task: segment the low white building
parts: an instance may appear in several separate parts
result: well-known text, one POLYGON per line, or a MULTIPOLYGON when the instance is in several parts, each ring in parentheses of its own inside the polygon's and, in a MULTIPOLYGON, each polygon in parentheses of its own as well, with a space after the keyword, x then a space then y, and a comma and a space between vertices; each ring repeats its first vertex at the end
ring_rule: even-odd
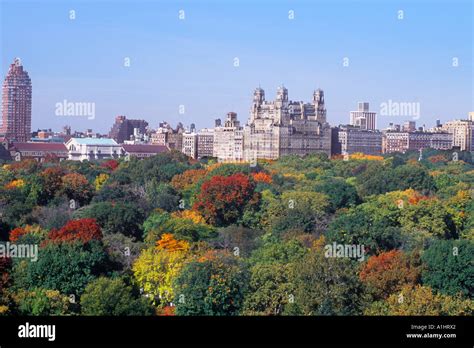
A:
POLYGON ((68 151, 68 159, 80 161, 87 160, 96 160, 116 158, 124 156, 122 148, 115 140, 106 138, 71 138, 66 143, 66 147, 68 151))

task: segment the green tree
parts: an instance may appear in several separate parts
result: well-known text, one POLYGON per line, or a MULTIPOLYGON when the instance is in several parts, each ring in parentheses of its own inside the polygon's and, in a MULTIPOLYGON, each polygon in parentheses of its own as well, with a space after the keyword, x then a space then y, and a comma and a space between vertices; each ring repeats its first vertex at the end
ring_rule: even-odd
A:
POLYGON ((218 255, 217 257, 200 261, 192 261, 185 265, 176 279, 174 287, 176 311, 176 315, 213 315, 218 316, 225 315, 230 316, 239 314, 241 310, 248 282, 248 278, 243 262, 234 256, 226 256, 218 255))
POLYGON ((145 184, 150 178, 154 178, 159 182, 169 182, 174 175, 180 174, 193 167, 188 162, 189 158, 179 151, 171 151, 169 152, 163 153, 144 159, 137 159, 133 157, 128 162, 124 163, 116 170, 112 174, 110 179, 119 181, 124 184, 135 183, 141 185, 145 184))
POLYGON ((284 191, 281 196, 271 201, 267 211, 268 217, 272 231, 279 233, 291 231, 297 231, 318 233, 322 233, 327 226, 329 203, 326 195, 318 192, 290 191, 284 191))
POLYGON ((119 278, 111 279, 105 277, 101 277, 94 280, 87 285, 80 299, 81 307, 81 311, 83 315, 96 316, 102 316, 106 315, 113 316, 148 315, 153 314, 153 308, 145 297, 140 296, 138 292, 119 278))
POLYGON ((93 240, 85 244, 79 243, 49 243, 44 247, 39 249, 39 256, 36 262, 24 260, 16 263, 14 267, 14 273, 15 287, 27 289, 41 288, 57 290, 64 294, 70 295, 72 294, 77 295, 81 294, 87 284, 98 276, 111 269, 108 257, 104 250, 101 242, 93 240))
POLYGON ((339 178, 329 178, 325 180, 317 183, 313 188, 317 191, 326 194, 328 198, 331 205, 332 210, 335 211, 340 208, 353 206, 359 204, 361 200, 357 192, 356 188, 352 185, 348 183, 343 179, 339 178))
POLYGON ((424 285, 427 285, 440 292, 449 295, 455 295, 460 294, 474 299, 474 269, 473 265, 474 249, 474 243, 466 240, 434 240, 422 255, 423 268, 422 275, 422 281, 424 285))
POLYGON ((259 264, 273 264, 271 263, 287 264, 303 258, 306 252, 306 248, 303 247, 300 242, 294 239, 284 242, 273 236, 263 236, 265 237, 262 245, 252 253, 249 261, 252 265, 259 264))
POLYGON ((173 215, 166 212, 159 211, 149 215, 143 224, 144 232, 144 239, 148 244, 153 244, 165 233, 171 233, 178 239, 196 242, 200 240, 206 240, 216 236, 216 232, 215 228, 205 223, 196 222, 191 219, 174 217, 173 215))
POLYGON ((337 258, 325 257, 324 250, 319 248, 313 250, 302 259, 294 264, 294 276, 293 283, 295 287, 294 304, 287 307, 287 312, 291 314, 316 315, 360 315, 367 301, 367 297, 365 293, 365 288, 359 279, 357 262, 346 258, 337 258))
POLYGON ((45 316, 52 315, 69 315, 72 308, 72 304, 69 297, 60 293, 58 290, 49 290, 40 288, 36 288, 29 291, 22 289, 14 293, 13 297, 17 306, 17 310, 20 315, 45 316))
POLYGON ((113 202, 99 202, 78 210, 74 215, 77 218, 94 218, 97 222, 105 234, 113 234, 118 233, 138 239, 142 239, 142 224, 145 218, 145 213, 133 203, 121 202, 111 203, 113 202))
POLYGON ((444 203, 436 199, 431 199, 427 200, 422 200, 415 204, 404 205, 404 207, 401 211, 401 215, 399 220, 402 227, 403 232, 407 234, 419 234, 426 237, 449 238, 453 238, 457 237, 457 233, 455 224, 451 215, 448 211, 444 203))
POLYGON ((292 264, 267 263, 269 264, 256 264, 250 269, 249 294, 245 297, 243 315, 280 315, 284 312, 285 308, 293 299, 295 288, 291 280, 292 264))
POLYGON ((366 252, 373 254, 398 248, 401 244, 401 232, 398 222, 391 219, 386 215, 382 216, 370 213, 374 210, 363 204, 351 209, 348 211, 339 215, 333 220, 329 226, 326 236, 329 242, 335 242, 341 244, 359 244, 364 245, 366 252))
POLYGON ((433 178, 429 174, 427 170, 420 165, 401 165, 394 168, 390 168, 382 163, 370 163, 366 170, 358 177, 358 181, 361 193, 364 196, 376 194, 381 194, 392 191, 399 190, 405 190, 410 188, 424 193, 434 191, 435 185, 433 178))
POLYGON ((145 185, 146 191, 146 196, 149 203, 152 208, 157 208, 162 209, 168 211, 174 211, 179 209, 180 203, 180 197, 173 187, 171 185, 162 183, 157 183, 156 180, 152 180, 145 185))
POLYGON ((109 256, 111 261, 119 266, 121 272, 128 272, 131 268, 133 263, 140 254, 140 253, 144 247, 144 243, 139 241, 135 241, 135 239, 130 237, 125 236, 122 234, 106 234, 103 239, 104 246, 109 256))
POLYGON ((261 231, 255 230, 250 229, 242 226, 236 225, 232 225, 227 227, 219 229, 218 235, 212 242, 213 246, 219 249, 225 249, 230 251, 234 251, 238 250, 239 256, 247 257, 258 245, 258 238, 261 234, 261 231))

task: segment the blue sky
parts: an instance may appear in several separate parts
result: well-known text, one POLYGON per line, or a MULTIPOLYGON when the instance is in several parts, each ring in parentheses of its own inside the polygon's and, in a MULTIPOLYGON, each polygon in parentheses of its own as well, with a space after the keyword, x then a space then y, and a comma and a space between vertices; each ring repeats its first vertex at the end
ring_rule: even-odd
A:
MULTIPOLYGON (((79 130, 90 128, 102 132, 108 132, 116 115, 145 119, 155 128, 160 121, 195 123, 198 128, 212 126, 215 118, 223 118, 228 111, 237 111, 240 121, 247 121, 253 91, 259 84, 265 89, 267 100, 274 98, 278 85, 283 84, 288 88, 290 99, 309 101, 314 89, 321 88, 325 91, 328 121, 333 125, 349 122, 349 111, 355 110, 357 101, 369 101, 372 110, 379 112, 381 103, 390 100, 398 102, 420 102, 421 114, 418 124, 432 125, 438 119, 465 118, 469 111, 473 111, 473 2, 469 0, 418 1, 280 0, 197 0, 181 1, 173 0, 123 1, 0 0, 0 60, 2 81, 14 57, 20 57, 33 82, 33 127, 60 129, 66 123, 79 130), (55 116, 55 104, 64 100, 75 102, 95 102, 96 118, 55 116), (76 20, 69 20, 69 10, 75 10, 76 20), (130 57, 130 67, 123 66, 125 57, 130 57), (179 10, 184 10, 185 20, 179 20, 179 10), (179 105, 185 105, 185 114, 179 114, 179 105), (457 58, 460 66, 452 67, 453 58, 457 58), (349 66, 343 67, 344 57, 349 58, 349 66), (294 20, 288 18, 290 9, 294 11, 294 20), (403 20, 398 19, 399 10, 403 11, 403 20), (236 56, 241 66, 233 66, 236 56)), ((379 129, 391 122, 403 122, 411 117, 397 116, 378 116, 379 129)))

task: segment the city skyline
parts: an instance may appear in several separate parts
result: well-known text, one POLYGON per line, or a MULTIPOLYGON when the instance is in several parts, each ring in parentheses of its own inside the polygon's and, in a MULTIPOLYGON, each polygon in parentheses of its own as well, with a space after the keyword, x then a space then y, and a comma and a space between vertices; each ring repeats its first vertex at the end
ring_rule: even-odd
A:
POLYGON ((56 2, 2 1, 0 5, 2 38, 1 68, 3 79, 9 65, 17 55, 21 58, 30 75, 34 89, 32 127, 59 129, 67 123, 75 129, 91 128, 102 133, 107 132, 116 116, 125 115, 132 119, 146 119, 154 129, 164 120, 171 123, 196 124, 197 128, 211 127, 215 118, 222 118, 230 111, 235 111, 241 120, 248 120, 252 99, 252 91, 261 84, 270 100, 274 98, 278 86, 285 85, 290 91, 289 100, 309 100, 312 91, 321 88, 325 91, 328 121, 331 125, 348 124, 350 111, 356 110, 357 102, 370 102, 371 110, 377 113, 377 128, 415 118, 418 124, 433 125, 438 118, 443 121, 465 117, 472 108, 472 26, 469 15, 472 5, 469 1, 439 2, 427 7, 421 2, 399 4, 392 2, 383 7, 366 0, 357 4, 347 1, 337 1, 335 5, 322 1, 314 3, 281 1, 270 7, 264 0, 253 6, 245 1, 223 5, 201 6, 186 1, 177 3, 145 2, 138 8, 132 8, 132 2, 124 1, 109 7, 107 2, 71 2, 64 4, 56 2), (93 119, 55 115, 55 105, 64 101, 95 103, 96 115, 93 119), (382 115, 381 104, 393 103, 419 103, 420 115, 382 115), (11 20, 28 5, 36 10, 24 14, 25 20, 20 32, 18 23, 11 20), (439 20, 454 30, 457 35, 444 32, 439 20), (280 19, 281 25, 268 30, 266 25, 280 19), (45 20, 49 22, 47 27, 39 24, 45 20))

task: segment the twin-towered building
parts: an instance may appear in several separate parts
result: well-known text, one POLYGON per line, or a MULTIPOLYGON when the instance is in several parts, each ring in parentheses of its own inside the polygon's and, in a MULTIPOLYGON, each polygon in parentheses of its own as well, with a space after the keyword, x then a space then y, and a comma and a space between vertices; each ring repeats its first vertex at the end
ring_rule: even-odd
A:
POLYGON ((326 120, 326 110, 324 102, 324 92, 319 89, 314 91, 312 101, 308 103, 301 101, 290 101, 288 95, 288 90, 283 86, 278 88, 275 101, 266 101, 264 90, 260 87, 255 90, 248 123, 242 127, 236 113, 231 112, 227 114, 227 118, 223 124, 217 119, 214 131, 213 155, 220 161, 244 161, 249 162, 259 159, 276 159, 282 156, 294 154, 301 155, 316 152, 331 154, 331 129, 326 120))
POLYGON ((268 159, 276 159, 282 156, 295 154, 300 155, 316 152, 331 154, 331 129, 326 119, 326 111, 324 99, 324 92, 320 89, 314 91, 311 102, 295 101, 289 100, 288 91, 285 87, 278 87, 275 101, 267 101, 262 87, 255 90, 248 123, 244 128, 244 147, 243 156, 246 161, 259 158, 268 159))

